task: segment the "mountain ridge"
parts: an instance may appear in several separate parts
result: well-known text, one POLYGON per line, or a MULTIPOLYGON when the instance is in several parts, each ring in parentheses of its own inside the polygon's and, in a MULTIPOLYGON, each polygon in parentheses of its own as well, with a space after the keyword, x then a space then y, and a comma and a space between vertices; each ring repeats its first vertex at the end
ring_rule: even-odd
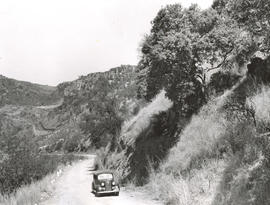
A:
POLYGON ((56 92, 57 88, 53 86, 43 85, 14 79, 0 75, 0 106, 9 105, 33 105, 31 106, 46 105, 51 104, 59 99, 55 92, 56 92))

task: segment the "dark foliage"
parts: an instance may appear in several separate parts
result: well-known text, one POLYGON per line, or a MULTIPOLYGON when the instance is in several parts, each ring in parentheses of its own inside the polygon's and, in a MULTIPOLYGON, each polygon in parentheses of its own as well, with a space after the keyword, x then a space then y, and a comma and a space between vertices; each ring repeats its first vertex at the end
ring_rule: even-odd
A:
POLYGON ((227 90, 231 88, 238 82, 241 77, 242 76, 238 75, 232 73, 228 71, 221 71, 214 73, 211 77, 210 81, 208 85, 208 93, 211 95, 218 95, 222 94, 225 90, 227 90))
POLYGON ((127 148, 126 156, 130 156, 129 161, 130 173, 125 180, 134 180, 137 185, 142 185, 146 183, 150 172, 152 169, 156 169, 167 154, 169 150, 178 140, 176 132, 179 131, 177 119, 178 119, 177 113, 172 109, 168 111, 160 113, 160 114, 153 117, 152 120, 151 125, 140 134, 136 140, 134 148, 130 147, 127 148))
POLYGON ((270 81, 270 57, 269 57, 265 60, 264 60, 260 58, 256 57, 256 58, 251 59, 251 63, 247 65, 248 70, 248 74, 253 78, 264 83, 269 83, 270 81))
POLYGON ((45 155, 38 152, 37 145, 29 140, 26 136, 10 136, 7 138, 1 135, 1 148, 3 156, 2 160, 0 163, 0 194, 7 194, 11 193, 23 185, 28 184, 41 179, 45 176, 53 172, 62 164, 64 165, 73 161, 79 157, 71 155, 45 155))
POLYGON ((226 1, 216 1, 211 9, 201 11, 195 4, 188 9, 184 9, 178 4, 170 5, 160 10, 152 23, 152 29, 150 35, 146 37, 141 49, 143 55, 139 64, 140 70, 147 70, 146 79, 146 97, 148 100, 152 98, 163 88, 167 91, 167 95, 174 103, 181 115, 186 117, 190 116, 200 108, 206 102, 207 94, 206 73, 211 70, 227 67, 228 70, 232 65, 231 59, 235 59, 236 63, 243 65, 248 59, 256 47, 254 41, 248 34, 244 34, 236 21, 226 14, 217 9, 225 7, 226 1))

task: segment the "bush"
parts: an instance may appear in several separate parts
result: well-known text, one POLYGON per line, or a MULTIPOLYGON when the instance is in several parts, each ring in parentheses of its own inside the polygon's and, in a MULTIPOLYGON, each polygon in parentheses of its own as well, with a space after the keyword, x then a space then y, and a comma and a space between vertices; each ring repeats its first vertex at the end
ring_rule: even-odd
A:
POLYGON ((103 170, 110 170, 114 172, 115 178, 119 183, 122 183, 123 181, 123 170, 121 164, 122 162, 123 164, 124 156, 124 152, 120 152, 120 153, 116 151, 112 152, 110 150, 110 145, 109 145, 105 148, 100 148, 100 149, 96 151, 96 156, 98 167, 98 169, 103 170))
POLYGON ((63 149, 68 152, 73 152, 78 151, 79 147, 80 141, 81 140, 79 135, 75 136, 71 136, 70 138, 66 139, 65 143, 64 141, 63 149))
POLYGON ((167 174, 163 172, 152 172, 150 175, 150 183, 145 186, 145 190, 151 190, 155 197, 163 202, 163 204, 170 205, 195 205, 199 204, 203 205, 207 205, 211 204, 211 199, 215 198, 216 190, 218 189, 219 183, 222 177, 223 171, 226 165, 226 160, 213 160, 215 159, 203 162, 200 169, 195 169, 188 173, 184 176, 179 172, 167 174))
POLYGON ((4 151, 6 158, 0 162, 0 192, 2 195, 9 194, 13 192, 21 186, 41 179, 45 176, 55 171, 60 164, 65 164, 70 163, 79 157, 71 155, 50 155, 42 154, 38 152, 38 147, 33 143, 25 136, 10 136, 7 138, 2 138, 2 142, 1 146, 4 151))

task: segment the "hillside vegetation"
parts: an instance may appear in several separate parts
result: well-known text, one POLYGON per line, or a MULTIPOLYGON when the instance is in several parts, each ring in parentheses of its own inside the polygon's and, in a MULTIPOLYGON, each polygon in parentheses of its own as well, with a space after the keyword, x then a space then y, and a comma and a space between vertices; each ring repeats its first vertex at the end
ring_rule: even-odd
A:
POLYGON ((137 73, 136 67, 123 65, 103 73, 92 73, 86 76, 82 76, 78 79, 74 81, 65 83, 58 85, 58 91, 63 97, 63 103, 59 106, 49 111, 46 117, 41 120, 42 130, 46 129, 48 133, 47 138, 43 143, 44 147, 47 151, 66 151, 70 152, 77 151, 85 151, 91 148, 96 148, 105 147, 109 142, 113 148, 114 144, 121 127, 123 120, 138 110, 140 106, 140 101, 136 99, 137 83, 136 79, 137 73))
MULTIPOLYGON (((115 170, 118 179, 124 184, 135 184, 149 190, 166 204, 176 205, 187 204, 223 205, 234 204, 266 205, 270 203, 269 193, 270 175, 269 169, 270 95, 270 72, 269 41, 270 25, 270 0, 215 0, 209 9, 201 10, 196 4, 184 9, 180 4, 169 5, 161 9, 153 20, 151 32, 143 39, 141 47, 141 58, 138 66, 121 66, 102 73, 92 73, 71 82, 62 83, 55 89, 16 81, 1 77, 0 82, 2 86, 0 107, 1 166, 0 184, 2 193, 10 193, 22 184, 41 179, 43 174, 30 172, 43 166, 44 159, 42 154, 57 152, 72 152, 97 150, 100 167, 115 170), (59 101, 55 106, 37 106, 59 101), (14 160, 19 156, 29 160, 21 162, 14 160), (17 170, 10 173, 6 170, 17 170), (22 97, 21 103, 16 102, 22 97)), ((53 170, 58 164, 53 164, 53 170)))
POLYGON ((27 82, 14 80, 0 75, 0 107, 4 105, 31 105, 35 106, 40 105, 45 105, 52 104, 56 102, 60 99, 60 97, 56 92, 56 87, 35 84, 27 82))
POLYGON ((140 70, 138 96, 150 102, 134 117, 123 124, 118 143, 118 147, 113 153, 106 149, 100 154, 101 162, 104 167, 116 170, 123 183, 134 183, 138 185, 142 185, 153 193, 166 204, 269 204, 269 198, 267 192, 269 188, 269 175, 268 167, 269 155, 268 151, 269 137, 269 115, 268 111, 270 74, 269 40, 270 23, 268 10, 270 6, 269 1, 215 0, 211 8, 202 11, 196 4, 186 9, 179 4, 168 5, 160 10, 152 22, 152 28, 150 34, 145 37, 141 47, 142 56, 138 68, 140 70), (172 104, 164 110, 161 105, 156 113, 148 116, 160 95, 161 90, 165 91, 167 98, 172 104), (141 112, 146 114, 141 117, 141 112))
MULTIPOLYGON (((70 163, 77 158, 72 155, 54 156, 41 154, 39 150, 39 140, 37 139, 33 130, 33 126, 32 122, 35 118, 29 114, 33 110, 22 109, 20 110, 16 107, 5 107, 0 109, 0 185, 0 195, 10 194, 23 185, 31 183, 41 179, 45 176, 55 171, 59 165, 70 163)), ((0 198, 0 204, 2 199, 0 198)))

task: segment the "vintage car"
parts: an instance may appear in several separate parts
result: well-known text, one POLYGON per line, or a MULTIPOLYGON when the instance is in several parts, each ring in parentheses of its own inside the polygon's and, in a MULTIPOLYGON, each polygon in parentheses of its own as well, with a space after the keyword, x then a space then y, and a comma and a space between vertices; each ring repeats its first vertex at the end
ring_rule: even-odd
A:
POLYGON ((115 181, 113 173, 110 171, 101 171, 93 173, 92 192, 93 193, 98 197, 98 196, 105 195, 113 195, 118 196, 120 191, 120 189, 119 184, 115 181))

